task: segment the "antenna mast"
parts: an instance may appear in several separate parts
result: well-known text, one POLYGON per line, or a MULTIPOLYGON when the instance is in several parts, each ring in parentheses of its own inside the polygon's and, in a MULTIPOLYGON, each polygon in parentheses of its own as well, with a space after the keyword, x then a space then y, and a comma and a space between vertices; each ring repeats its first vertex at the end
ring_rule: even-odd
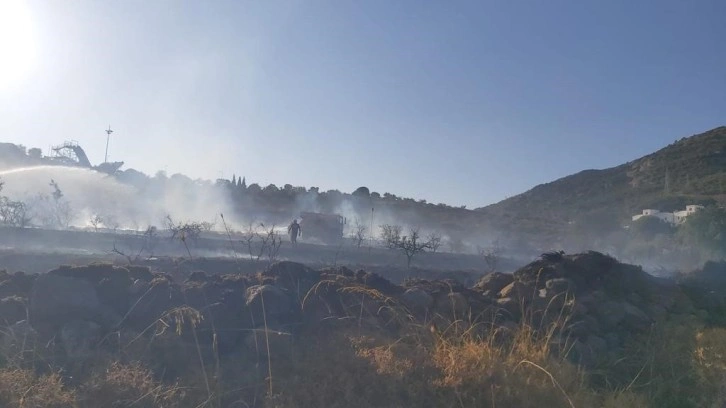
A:
POLYGON ((105 131, 107 134, 107 139, 105 155, 104 163, 107 163, 108 153, 108 148, 110 136, 111 133, 113 133, 113 129, 112 131, 109 124, 109 128, 105 131))

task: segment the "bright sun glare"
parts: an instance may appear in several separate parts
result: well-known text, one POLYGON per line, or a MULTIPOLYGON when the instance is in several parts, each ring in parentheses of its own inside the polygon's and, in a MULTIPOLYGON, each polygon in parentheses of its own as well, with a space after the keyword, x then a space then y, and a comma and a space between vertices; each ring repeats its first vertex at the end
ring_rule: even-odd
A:
POLYGON ((35 47, 33 35, 33 23, 25 0, 0 0, 0 89, 13 85, 24 78, 33 67, 35 60, 35 47))

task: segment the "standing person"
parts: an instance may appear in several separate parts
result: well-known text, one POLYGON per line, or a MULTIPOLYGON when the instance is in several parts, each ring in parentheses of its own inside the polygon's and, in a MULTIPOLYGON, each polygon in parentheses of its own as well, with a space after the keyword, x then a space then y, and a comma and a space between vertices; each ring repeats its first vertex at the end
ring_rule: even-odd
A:
POLYGON ((299 223, 298 225, 297 219, 293 219, 292 225, 291 223, 288 228, 288 232, 290 235, 291 241, 295 246, 297 243, 297 239, 298 235, 301 235, 301 227, 299 223))

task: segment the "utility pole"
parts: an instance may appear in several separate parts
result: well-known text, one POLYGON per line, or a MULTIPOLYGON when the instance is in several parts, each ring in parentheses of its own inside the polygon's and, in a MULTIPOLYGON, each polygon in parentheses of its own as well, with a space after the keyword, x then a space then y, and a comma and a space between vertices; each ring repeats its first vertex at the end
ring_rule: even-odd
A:
MULTIPOLYGON (((374 224, 374 207, 372 204, 371 209, 371 222, 369 236, 369 248, 368 252, 370 257, 373 242, 374 234, 373 226, 374 224)), ((372 203, 372 198, 371 201, 372 203)))
POLYGON ((113 129, 112 131, 109 124, 109 128, 105 131, 107 134, 107 139, 105 156, 104 163, 107 163, 108 155, 108 148, 110 136, 111 133, 113 133, 113 129))

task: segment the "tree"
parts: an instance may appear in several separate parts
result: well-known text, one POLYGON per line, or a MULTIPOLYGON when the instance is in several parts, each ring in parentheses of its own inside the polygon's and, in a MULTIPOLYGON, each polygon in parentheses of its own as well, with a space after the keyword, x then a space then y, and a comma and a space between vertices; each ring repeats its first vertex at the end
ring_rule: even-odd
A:
POLYGON ((365 239, 365 236, 367 231, 367 227, 356 218, 353 230, 351 234, 351 238, 358 248, 361 248, 362 243, 365 239))
POLYGON ((98 232, 99 226, 103 224, 103 219, 100 215, 96 214, 90 217, 89 223, 93 226, 95 232, 98 232))
POLYGON ((412 260, 416 254, 424 252, 428 249, 431 249, 431 242, 427 240, 423 241, 418 228, 411 228, 408 235, 401 236, 402 227, 398 225, 381 225, 381 236, 386 246, 390 249, 400 250, 405 254, 407 261, 407 266, 410 270, 412 260))
POLYGON ((421 237, 418 228, 412 228, 410 231, 408 236, 404 236, 398 241, 397 246, 406 255, 407 261, 407 267, 410 268, 413 257, 420 252, 424 252, 428 249, 431 249, 431 243, 428 241, 421 241, 421 237))
POLYGON ((679 229, 678 234, 685 243, 704 250, 710 255, 726 255, 726 209, 717 207, 710 207, 699 211, 687 217, 685 222, 679 229))
MULTIPOLYGON (((10 200, 8 197, 0 196, 0 221, 3 225, 23 228, 29 225, 32 219, 29 214, 27 205, 23 202, 10 200)), ((1 192, 4 185, 4 182, 0 180, 0 190, 1 192)))
POLYGON ((352 193, 353 196, 360 197, 370 197, 370 192, 368 188, 364 186, 362 186, 358 188, 352 193))
POLYGON ((169 214, 167 215, 164 221, 165 226, 169 231, 171 240, 177 239, 177 238, 186 243, 186 239, 190 239, 196 243, 202 232, 208 232, 214 227, 214 223, 208 222, 197 222, 175 223, 169 214))
POLYGON ((501 255, 503 251, 498 241, 494 241, 490 246, 483 248, 479 248, 479 254, 484 260, 487 266, 487 272, 490 273, 496 272, 501 258, 501 255))
POLYGON ((263 188, 263 192, 265 193, 274 194, 278 192, 280 192, 279 191, 278 187, 274 184, 270 184, 263 188))
POLYGON ((41 159, 42 157, 42 150, 39 148, 30 148, 27 153, 28 153, 28 156, 33 159, 41 159))
POLYGON ((428 234, 427 239, 430 244, 431 249, 435 254, 441 245, 442 241, 442 237, 440 233, 436 232, 431 232, 433 233, 428 234))
POLYGON ((633 235, 638 238, 644 239, 648 241, 652 240, 659 235, 671 235, 676 229, 669 223, 660 219, 660 218, 653 216, 646 216, 640 218, 632 223, 630 230, 633 235))
POLYGON ((14 227, 24 228, 29 225, 31 221, 26 204, 22 202, 10 200, 6 197, 0 197, 0 220, 3 225, 14 227))
POLYGON ((53 190, 50 196, 43 193, 39 193, 32 205, 33 213, 42 226, 49 228, 58 228, 63 229, 68 228, 73 218, 72 210, 68 201, 64 199, 64 195, 58 184, 55 180, 51 179, 49 184, 53 190))
POLYGON ((391 225, 385 224, 380 226, 381 230, 381 234, 380 235, 383 241, 385 247, 389 249, 395 249, 398 242, 401 238, 402 227, 399 225, 391 225))
POLYGON ((261 192, 262 190, 259 184, 255 183, 253 183, 249 185, 248 190, 250 193, 255 194, 261 192))
POLYGON ((233 174, 233 177, 231 181, 231 184, 233 187, 237 185, 237 181, 236 176, 237 175, 233 174))

